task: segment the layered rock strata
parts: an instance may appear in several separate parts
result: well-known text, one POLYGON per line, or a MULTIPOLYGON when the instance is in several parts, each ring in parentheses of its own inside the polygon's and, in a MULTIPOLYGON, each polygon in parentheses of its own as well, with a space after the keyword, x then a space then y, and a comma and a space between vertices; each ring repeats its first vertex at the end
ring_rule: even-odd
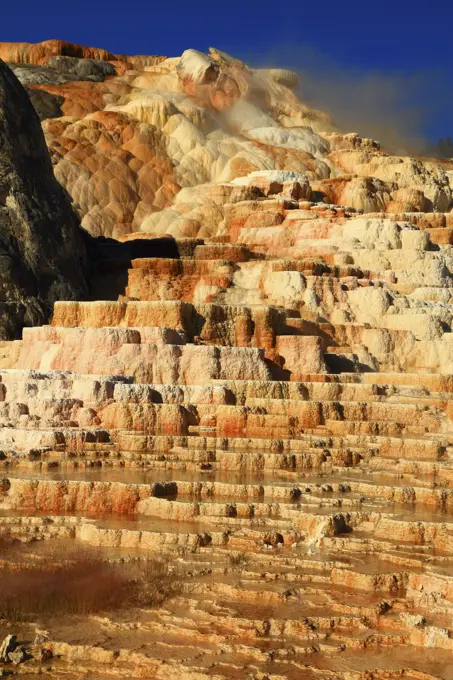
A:
MULTIPOLYGON (((450 165, 426 159, 393 158, 356 135, 341 135, 323 114, 309 111, 294 95, 295 76, 283 71, 257 72, 213 49, 208 56, 189 49, 182 57, 148 65, 132 61, 122 71, 113 55, 73 52, 69 55, 114 62, 117 75, 89 84, 99 97, 96 112, 83 110, 44 123, 57 175, 70 193, 84 225, 93 234, 123 238, 97 264, 97 291, 104 275, 126 283, 118 296, 104 290, 95 301, 56 301, 51 324, 24 329, 23 339, 1 345, 0 436, 2 479, 0 490, 0 536, 97 547, 110 559, 141 559, 164 552, 187 569, 184 592, 160 609, 102 616, 53 630, 54 659, 48 675, 157 677, 276 680, 304 677, 308 680, 449 680, 452 667, 453 464, 452 228, 450 165), (157 256, 164 235, 171 251, 157 256)), ((54 86, 69 107, 84 100, 73 82, 54 86)), ((33 64, 28 50, 7 48, 33 64)))

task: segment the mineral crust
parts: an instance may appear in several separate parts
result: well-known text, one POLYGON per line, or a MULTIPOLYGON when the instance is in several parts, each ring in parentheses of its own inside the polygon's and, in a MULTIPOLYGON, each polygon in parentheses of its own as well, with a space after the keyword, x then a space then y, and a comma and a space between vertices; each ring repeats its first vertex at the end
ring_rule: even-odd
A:
MULTIPOLYGON (((57 41, 37 45, 2 43, 0 53, 29 91, 40 116, 56 179, 68 194, 85 234, 84 240, 41 147, 43 183, 23 192, 22 229, 39 234, 38 242, 17 239, 18 265, 28 272, 21 287, 0 270, 7 304, 36 294, 26 287, 33 271, 40 297, 54 303, 52 318, 19 319, 23 338, 0 343, 0 537, 97 547, 107 559, 126 560, 165 554, 187 569, 183 591, 160 608, 52 622, 46 678, 125 677, 233 680, 449 680, 453 675, 453 281, 453 162, 391 156, 372 140, 339 132, 326 114, 312 110, 297 97, 298 76, 280 69, 257 70, 213 48, 208 55, 189 49, 180 57, 128 57, 57 41), (46 216, 29 226, 27 200, 46 216), (47 189, 59 200, 57 213, 49 212, 47 189), (85 287, 85 256, 91 260, 90 291, 85 287)), ((26 135, 21 148, 6 158, 13 170, 2 174, 4 150, 0 151, 0 240, 2 244, 17 203, 14 192, 28 148, 26 135)), ((24 100, 8 67, 0 64, 0 141, 9 109, 1 88, 2 81, 24 100)), ((39 147, 41 132, 36 116, 24 102, 24 119, 39 147)), ((33 658, 17 668, 39 668, 33 658)), ((17 639, 31 634, 24 623, 17 639)))

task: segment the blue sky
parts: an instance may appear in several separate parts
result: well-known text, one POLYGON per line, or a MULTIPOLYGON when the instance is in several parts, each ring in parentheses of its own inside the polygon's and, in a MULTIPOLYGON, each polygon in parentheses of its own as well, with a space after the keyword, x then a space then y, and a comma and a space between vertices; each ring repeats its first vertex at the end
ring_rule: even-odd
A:
MULTIPOLYGON (((117 53, 139 53, 177 55, 190 46, 205 51, 212 45, 259 65, 292 66, 306 74, 313 84, 323 81, 325 86, 313 90, 315 102, 323 104, 334 84, 344 78, 344 90, 352 82, 364 82, 370 90, 369 75, 376 79, 376 89, 384 82, 384 97, 402 100, 397 104, 384 101, 383 106, 396 106, 403 118, 414 113, 419 119, 419 132, 433 138, 453 133, 453 3, 446 0, 433 0, 423 5, 412 0, 382 0, 378 2, 325 0, 321 2, 250 0, 207 1, 203 0, 136 1, 100 0, 22 0, 18 2, 3 3, 0 41, 38 41, 55 38, 101 47, 117 53)), ((378 93, 369 107, 380 108, 378 93)), ((360 107, 360 92, 356 91, 357 107, 360 107)), ((338 93, 334 105, 338 106, 338 93)))

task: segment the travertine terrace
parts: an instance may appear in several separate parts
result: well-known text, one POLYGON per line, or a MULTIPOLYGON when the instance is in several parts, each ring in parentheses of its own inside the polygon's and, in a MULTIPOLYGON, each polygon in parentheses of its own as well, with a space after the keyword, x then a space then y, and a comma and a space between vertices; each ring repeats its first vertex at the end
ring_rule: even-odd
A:
MULTIPOLYGON (((281 70, 255 70, 215 49, 206 55, 189 49, 178 58, 115 55, 58 41, 37 45, 0 43, 0 54, 25 86, 40 117, 57 178, 70 195, 91 252, 91 299, 57 301, 50 324, 23 328, 23 339, 5 339, 0 346, 1 536, 99 547, 108 560, 167 554, 186 570, 184 591, 161 608, 49 623, 54 654, 45 677, 133 677, 232 680, 449 680, 453 675, 453 306, 453 162, 388 155, 374 141, 339 132, 326 114, 311 110, 298 99, 296 74, 281 70)), ((34 660, 9 670, 23 674, 37 672, 34 660)))

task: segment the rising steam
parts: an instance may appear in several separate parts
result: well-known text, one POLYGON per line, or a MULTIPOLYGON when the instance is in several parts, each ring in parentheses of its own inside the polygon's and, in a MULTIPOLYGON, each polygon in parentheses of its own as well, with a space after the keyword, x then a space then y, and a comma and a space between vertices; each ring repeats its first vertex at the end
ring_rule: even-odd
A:
POLYGON ((453 107, 446 75, 440 72, 434 73, 371 72, 358 68, 345 68, 310 46, 290 47, 286 46, 263 58, 255 55, 244 56, 245 60, 258 67, 282 66, 294 70, 299 74, 301 82, 300 96, 307 104, 330 114, 341 132, 355 132, 379 141, 385 150, 401 155, 430 153, 434 147, 426 132, 429 123, 443 110, 448 111, 453 107))

